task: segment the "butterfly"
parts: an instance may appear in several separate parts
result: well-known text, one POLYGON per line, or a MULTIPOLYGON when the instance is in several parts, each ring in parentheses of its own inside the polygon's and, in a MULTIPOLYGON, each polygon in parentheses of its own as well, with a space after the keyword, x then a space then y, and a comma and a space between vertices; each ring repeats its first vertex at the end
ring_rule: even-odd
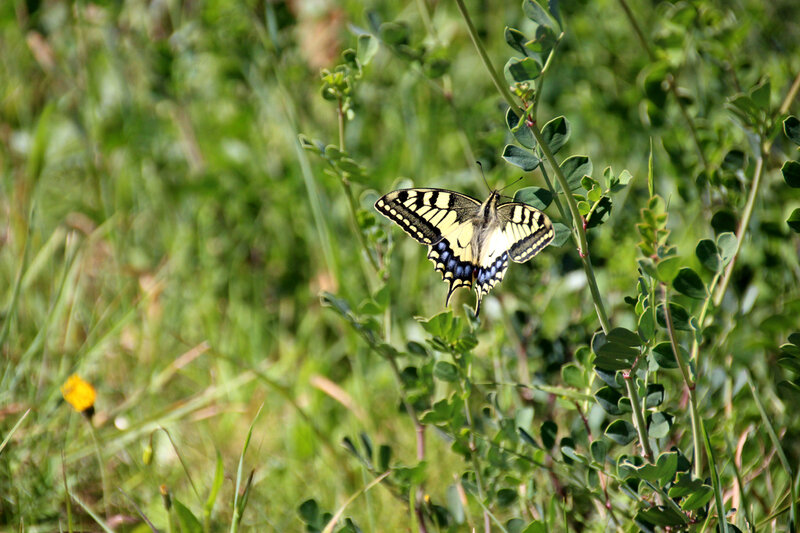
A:
POLYGON ((553 225, 543 212, 524 203, 512 202, 499 204, 500 193, 495 189, 483 203, 469 196, 449 190, 430 188, 413 188, 393 191, 376 200, 375 209, 398 225, 415 240, 429 247, 428 257, 449 284, 446 307, 455 289, 459 287, 475 288, 477 295, 475 314, 479 315, 482 297, 504 278, 509 259, 521 263, 530 260, 554 239, 553 225))

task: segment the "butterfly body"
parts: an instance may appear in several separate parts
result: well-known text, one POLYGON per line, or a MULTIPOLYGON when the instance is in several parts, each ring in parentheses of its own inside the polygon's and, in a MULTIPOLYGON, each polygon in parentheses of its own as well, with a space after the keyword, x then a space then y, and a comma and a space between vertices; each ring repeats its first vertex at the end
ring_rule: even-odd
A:
POLYGON ((446 305, 456 287, 474 287, 477 293, 476 316, 479 312, 482 297, 503 279, 509 260, 522 263, 533 257, 553 239, 554 233, 551 223, 544 213, 526 204, 514 202, 499 204, 499 191, 493 191, 484 203, 466 195, 442 189, 415 188, 393 191, 380 198, 375 205, 378 211, 397 224, 416 241, 429 246, 428 257, 450 285, 446 305))

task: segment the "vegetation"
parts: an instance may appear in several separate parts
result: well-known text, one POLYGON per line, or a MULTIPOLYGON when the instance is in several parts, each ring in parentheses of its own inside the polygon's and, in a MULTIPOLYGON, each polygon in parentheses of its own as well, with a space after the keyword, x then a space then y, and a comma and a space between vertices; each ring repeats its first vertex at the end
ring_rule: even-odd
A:
POLYGON ((0 168, 2 172, 0 271, 0 525, 18 531, 506 531, 798 531, 800 496, 800 420, 792 407, 800 398, 800 108, 799 4, 795 1, 595 2, 367 2, 206 2, 7 2, 0 4, 0 168), (486 198, 477 160, 494 188, 522 179, 514 197, 546 211, 557 227, 556 241, 529 263, 514 264, 474 317, 472 292, 459 291, 444 310, 446 288, 418 245, 372 209, 377 196, 407 185, 442 187, 486 198))

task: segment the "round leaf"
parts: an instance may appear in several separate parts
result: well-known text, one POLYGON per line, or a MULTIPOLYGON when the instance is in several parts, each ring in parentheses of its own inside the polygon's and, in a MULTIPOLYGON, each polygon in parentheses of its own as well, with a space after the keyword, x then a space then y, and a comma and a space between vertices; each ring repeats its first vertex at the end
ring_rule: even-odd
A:
POLYGON ((453 364, 445 361, 438 361, 434 367, 434 376, 439 379, 443 381, 450 382, 455 382, 458 378, 458 371, 457 367, 453 364))
POLYGON ((797 233, 800 233, 800 208, 796 208, 790 215, 788 219, 787 218, 787 223, 792 230, 797 233))
POLYGON ((542 130, 542 136, 550 148, 553 154, 557 153, 569 139, 571 131, 571 127, 565 116, 559 116, 549 121, 542 130))
POLYGON ((796 188, 800 188, 800 162, 796 161, 786 161, 781 169, 785 182, 791 187, 796 188))
POLYGON ((625 445, 633 441, 636 437, 636 432, 634 426, 630 423, 624 420, 615 420, 606 429, 605 434, 608 438, 620 445, 625 445))
POLYGON ((506 145, 502 155, 503 159, 512 164, 526 171, 533 171, 539 166, 540 160, 535 155, 516 146, 512 145, 506 145))
POLYGON ((517 141, 523 146, 529 149, 533 149, 536 144, 533 134, 530 128, 524 123, 517 128, 520 118, 510 107, 506 114, 506 122, 509 129, 512 133, 517 141))
POLYGON ((704 299, 707 295, 707 291, 705 286, 699 275, 690 268, 684 267, 677 274, 673 281, 673 287, 679 292, 694 299, 704 299))
POLYGON ((800 145, 800 121, 797 117, 793 116, 789 116, 784 120, 783 125, 784 131, 787 137, 793 142, 798 145, 800 145))
POLYGON ((526 57, 522 59, 514 58, 509 59, 504 68, 504 73, 508 82, 513 83, 515 82, 520 83, 529 82, 536 79, 540 75, 542 67, 534 58, 526 57))
POLYGON ((695 252, 698 259, 704 267, 713 272, 717 272, 721 268, 721 263, 717 247, 714 241, 708 239, 704 239, 698 242, 695 252))
POLYGON ((544 210, 549 206, 553 199, 552 193, 548 190, 543 188, 533 186, 520 189, 514 194, 514 201, 524 203, 540 210, 544 210))

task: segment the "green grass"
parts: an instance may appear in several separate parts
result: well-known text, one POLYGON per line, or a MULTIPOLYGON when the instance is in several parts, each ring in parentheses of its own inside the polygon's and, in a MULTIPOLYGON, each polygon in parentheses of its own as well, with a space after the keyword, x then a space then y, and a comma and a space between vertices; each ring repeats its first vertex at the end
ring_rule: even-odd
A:
MULTIPOLYGON (((587 154, 599 185, 606 167, 633 175, 621 191, 604 191, 612 206, 609 216, 524 264, 515 264, 483 303, 480 323, 473 320, 474 294, 459 290, 451 301, 453 316, 442 314, 446 288, 419 246, 371 209, 377 196, 404 185, 439 187, 487 197, 475 160, 480 160, 492 188, 525 176, 518 186, 547 188, 561 179, 539 141, 540 169, 524 173, 501 158, 506 144, 520 144, 506 125, 507 99, 519 105, 523 87, 504 95, 503 64, 522 53, 505 44, 505 26, 535 36, 537 25, 516 2, 465 2, 479 43, 502 82, 498 92, 455 2, 221 2, 192 3, 7 2, 0 5, 0 277, 0 530, 148 531, 148 522, 161 531, 321 531, 339 510, 337 530, 413 531, 492 531, 637 530, 675 519, 675 508, 709 497, 684 515, 693 531, 716 529, 720 513, 741 530, 788 530, 796 521, 800 424, 792 409, 800 395, 800 276, 798 235, 785 222, 800 200, 783 163, 799 158, 789 115, 798 115, 800 9, 792 1, 637 5, 608 0, 560 5, 563 28, 550 20, 558 44, 544 73, 534 81, 538 127, 563 114, 572 132, 554 161, 587 154), (99 394, 91 421, 63 402, 60 387, 74 372, 93 384, 99 394), (706 238, 721 255, 736 248, 739 255, 711 270, 696 246, 706 238), (665 466, 673 446, 680 452, 678 467, 665 466), (340 148, 321 153, 301 140, 340 148), (684 353, 689 363, 679 370, 672 353, 684 353), (611 359, 623 361, 615 386, 611 359), (341 53, 356 49, 361 67, 341 53), (667 298, 676 308, 656 309, 667 298)), ((574 228, 567 196, 545 208, 552 221, 574 228)), ((591 182, 573 192, 588 198, 591 182)))

